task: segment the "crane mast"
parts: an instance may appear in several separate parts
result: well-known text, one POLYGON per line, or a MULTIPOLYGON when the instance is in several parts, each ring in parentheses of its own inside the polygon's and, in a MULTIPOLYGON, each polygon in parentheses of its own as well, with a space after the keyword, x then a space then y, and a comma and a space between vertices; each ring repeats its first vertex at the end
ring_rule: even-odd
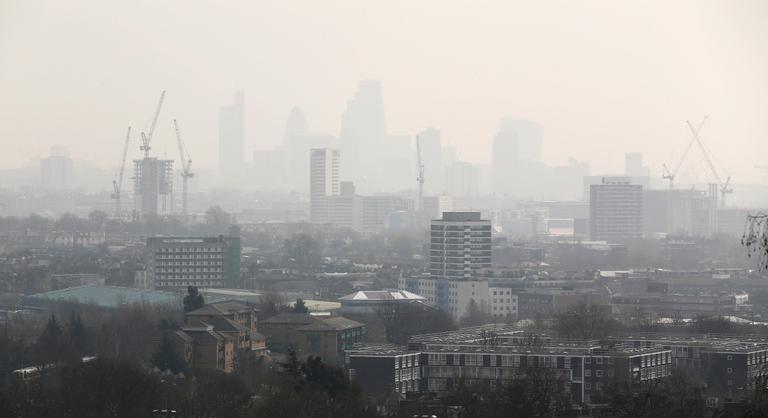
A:
POLYGON ((165 93, 165 89, 161 93, 152 122, 150 126, 148 134, 144 135, 142 131, 142 144, 140 148, 144 153, 144 157, 147 158, 149 157, 149 152, 151 148, 150 144, 155 130, 156 124, 164 101, 165 93))
POLYGON ((184 220, 186 220, 188 215, 188 179, 194 177, 194 175, 191 171, 191 164, 192 162, 188 155, 185 151, 179 127, 176 118, 173 122, 177 140, 181 164, 182 188, 182 215, 184 220))
POLYGON ((115 217, 119 219, 122 215, 121 208, 121 193, 125 166, 129 144, 130 137, 131 131, 130 125, 127 129, 127 133, 125 138, 124 143, 118 178, 113 181, 113 192, 111 196, 115 201, 115 217))
POLYGON ((419 136, 416 136, 416 148, 417 154, 418 174, 417 178, 418 188, 418 196, 416 204, 416 211, 420 213, 423 209, 423 188, 425 180, 424 171, 424 165, 422 161, 419 136))
POLYGON ((700 128, 694 128, 690 121, 686 121, 687 124, 692 134, 694 140, 698 145, 711 171, 717 182, 721 196, 720 202, 721 206, 725 207, 726 197, 727 194, 733 193, 733 189, 729 187, 731 179, 729 175, 723 182, 708 152, 699 136, 700 128))
MULTIPOLYGON (((693 145, 696 140, 695 138, 691 138, 684 152, 676 165, 673 170, 669 170, 669 168, 665 163, 663 166, 662 179, 669 180, 669 188, 674 190, 674 181, 684 161, 691 149, 693 145)), ((708 118, 708 115, 695 127, 696 133, 700 132, 708 118)))

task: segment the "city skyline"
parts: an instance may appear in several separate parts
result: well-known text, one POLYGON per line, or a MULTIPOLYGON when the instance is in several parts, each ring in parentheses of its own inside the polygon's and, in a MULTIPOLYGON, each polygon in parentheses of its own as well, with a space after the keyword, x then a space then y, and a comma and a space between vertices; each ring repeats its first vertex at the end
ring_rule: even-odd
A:
POLYGON ((218 109, 230 103, 236 90, 245 91, 245 162, 252 161, 253 151, 270 149, 282 142, 285 123, 293 106, 300 106, 314 131, 340 137, 342 115, 360 80, 380 80, 388 132, 412 136, 431 127, 440 130, 442 142, 456 147, 461 160, 489 164, 494 136, 503 117, 534 120, 544 126, 542 160, 550 164, 565 164, 570 156, 590 163, 593 173, 619 173, 624 152, 642 152, 656 177, 662 164, 676 161, 690 137, 684 122, 711 115, 701 137, 738 183, 764 182, 765 171, 757 169, 768 132, 765 122, 768 59, 763 55, 766 28, 758 25, 768 13, 766 5, 751 1, 737 7, 706 2, 623 6, 591 1, 580 6, 547 1, 540 6, 484 3, 470 8, 453 4, 442 7, 366 4, 317 10, 310 6, 268 6, 276 16, 293 16, 297 26, 322 31, 321 40, 268 23, 260 12, 243 4, 217 8, 142 5, 135 10, 104 9, 90 4, 92 19, 51 6, 40 16, 24 5, 4 5, 0 59, 17 64, 0 68, 2 137, 18 145, 18 155, 0 157, 0 168, 20 167, 45 156, 51 145, 66 145, 74 160, 88 160, 111 169, 118 160, 124 130, 129 124, 138 132, 148 125, 158 91, 166 89, 169 96, 154 144, 159 158, 176 158, 171 118, 183 123, 188 150, 198 169, 217 167, 218 109), (49 46, 30 32, 45 25, 73 30, 49 46), (135 13, 147 16, 146 34, 121 21, 109 32, 104 24, 120 12, 128 22, 135 13), (480 28, 461 19, 464 14, 507 23, 496 29, 480 28), (209 28, 223 28, 215 37, 208 29, 191 35, 185 25, 210 18, 209 28), (105 47, 135 36, 147 39, 114 52, 105 47), (56 69, 50 63, 68 53, 68 66, 56 69), (286 40, 277 50, 266 40, 279 35, 286 40), (304 71, 302 66, 323 59, 322 69, 304 71), (45 54, 62 43, 85 45, 80 49, 68 47, 45 54), (360 40, 349 39, 342 29, 356 30, 360 40), (213 58, 196 63, 198 50, 213 58), (391 41, 397 46, 386 52, 380 46, 391 41), (521 38, 521 33, 535 34, 536 42, 521 38), (329 21, 338 21, 340 29, 326 28, 329 21), (460 66, 451 53, 467 57, 460 66), (19 78, 28 72, 46 77, 19 78), (601 35, 613 29, 611 41, 601 35), (589 25, 593 31, 584 34, 582 25, 589 25), (79 30, 68 27, 77 22, 83 25, 79 30), (145 51, 151 62, 139 59, 145 51), (99 75, 88 70, 97 64, 99 75), (390 40, 388 28, 397 28, 390 40))

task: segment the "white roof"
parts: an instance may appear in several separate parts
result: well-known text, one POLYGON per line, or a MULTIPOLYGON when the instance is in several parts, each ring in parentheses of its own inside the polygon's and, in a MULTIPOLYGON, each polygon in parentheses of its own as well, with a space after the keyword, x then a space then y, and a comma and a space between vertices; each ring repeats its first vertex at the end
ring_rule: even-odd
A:
POLYGON ((362 301, 364 300, 373 301, 402 300, 413 301, 423 301, 427 299, 414 293, 403 290, 379 290, 377 291, 359 291, 339 298, 339 300, 346 301, 362 301))

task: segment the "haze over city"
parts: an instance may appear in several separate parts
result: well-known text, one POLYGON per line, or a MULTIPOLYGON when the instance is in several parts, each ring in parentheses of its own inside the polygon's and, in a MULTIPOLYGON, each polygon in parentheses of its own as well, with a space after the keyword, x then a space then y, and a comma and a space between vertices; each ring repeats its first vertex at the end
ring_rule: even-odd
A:
MULTIPOLYGON (((764 163, 768 133, 768 53, 768 6, 765 2, 667 1, 620 3, 611 1, 475 2, 229 2, 215 5, 203 2, 3 1, 0 5, 0 137, 15 150, 0 155, 0 168, 16 168, 48 155, 49 146, 65 145, 73 156, 112 169, 117 163, 125 126, 146 130, 159 90, 167 90, 168 96, 154 143, 159 156, 176 156, 171 117, 179 120, 196 167, 216 168, 218 108, 230 101, 235 90, 245 91, 245 156, 249 162, 252 150, 269 149, 281 141, 286 120, 293 105, 302 108, 312 131, 339 136, 340 117, 360 80, 377 79, 382 85, 388 131, 412 136, 429 126, 441 129, 443 141, 455 146, 462 160, 490 163, 491 144, 501 117, 533 119, 544 126, 543 161, 564 165, 570 157, 589 162, 593 172, 619 172, 624 151, 640 151, 659 177, 662 163, 672 164, 680 156, 690 136, 684 121, 711 117, 701 136, 737 183, 763 182, 768 173, 753 167, 764 163)), ((696 173, 702 183, 708 181, 705 168, 696 173)), ((698 155, 692 165, 704 162, 698 155)))
POLYGON ((0 0, 0 371, 0 417, 379 418, 742 418, 768 415, 768 114, 768 1, 509 0, 445 1, 190 1, 0 0))

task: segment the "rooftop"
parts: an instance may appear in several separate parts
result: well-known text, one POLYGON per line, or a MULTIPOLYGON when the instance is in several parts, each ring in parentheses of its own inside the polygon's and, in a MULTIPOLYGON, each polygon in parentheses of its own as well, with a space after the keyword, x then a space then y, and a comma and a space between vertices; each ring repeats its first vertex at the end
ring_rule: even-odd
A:
POLYGON ((414 293, 403 290, 377 290, 375 291, 360 291, 344 296, 338 299, 343 302, 356 301, 392 301, 396 300, 401 301, 423 301, 427 299, 414 293))
POLYGON ((180 306, 182 298, 180 294, 165 291, 147 290, 114 286, 78 286, 24 296, 20 304, 26 307, 41 307, 47 302, 74 302, 112 308, 137 304, 164 305, 180 306))

